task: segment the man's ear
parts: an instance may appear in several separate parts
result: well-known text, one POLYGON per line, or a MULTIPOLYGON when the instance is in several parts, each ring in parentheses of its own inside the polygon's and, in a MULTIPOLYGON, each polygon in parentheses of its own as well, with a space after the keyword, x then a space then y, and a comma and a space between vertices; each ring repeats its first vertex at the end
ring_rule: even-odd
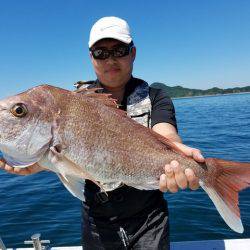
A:
POLYGON ((133 47, 131 50, 133 62, 135 60, 136 56, 136 47, 133 47))
POLYGON ((94 59, 92 54, 90 50, 89 54, 92 64, 93 62, 94 59))

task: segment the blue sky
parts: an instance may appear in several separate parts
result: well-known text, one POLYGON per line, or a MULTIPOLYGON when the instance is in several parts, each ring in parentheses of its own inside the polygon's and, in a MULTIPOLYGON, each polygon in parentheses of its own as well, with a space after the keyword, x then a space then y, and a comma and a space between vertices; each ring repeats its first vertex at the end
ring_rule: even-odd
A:
POLYGON ((79 80, 95 79, 95 75, 90 63, 87 44, 90 28, 96 20, 104 16, 118 16, 127 20, 131 28, 134 40, 137 47, 137 56, 134 68, 134 76, 142 78, 150 83, 155 82, 162 82, 170 86, 181 85, 186 87, 206 89, 215 86, 225 88, 229 87, 250 85, 250 0, 166 0, 154 1, 138 0, 118 1, 50 0, 42 0, 38 1, 30 0, 0 0, 0 98, 10 95, 42 83, 46 83, 71 89, 73 83, 79 80))

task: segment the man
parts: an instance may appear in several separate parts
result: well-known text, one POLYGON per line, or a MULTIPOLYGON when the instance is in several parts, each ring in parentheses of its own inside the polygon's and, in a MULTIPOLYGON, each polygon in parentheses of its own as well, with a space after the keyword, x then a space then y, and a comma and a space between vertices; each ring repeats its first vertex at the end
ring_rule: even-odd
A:
MULTIPOLYGON (((90 56, 97 77, 96 81, 89 82, 88 88, 101 87, 99 91, 111 93, 112 97, 116 99, 121 109, 126 110, 129 116, 144 125, 150 127, 156 132, 168 138, 174 143, 187 155, 200 162, 205 161, 199 151, 182 144, 177 132, 177 127, 172 102, 162 90, 149 88, 146 82, 132 76, 133 65, 136 55, 136 49, 133 43, 128 24, 122 19, 115 17, 104 17, 96 22, 91 29, 89 42, 90 56)), ((167 204, 159 190, 140 190, 127 186, 122 183, 103 183, 115 190, 108 192, 108 197, 92 182, 86 180, 85 193, 86 200, 83 204, 83 249, 169 249, 169 236, 167 204)), ((177 192, 179 188, 184 189, 188 187, 195 189, 199 187, 198 180, 190 168, 183 172, 175 160, 163 167, 163 173, 160 177, 159 187, 161 191, 177 192)), ((37 164, 26 169, 11 168, 2 161, 0 165, 5 171, 24 175, 38 172, 43 169, 37 164)))

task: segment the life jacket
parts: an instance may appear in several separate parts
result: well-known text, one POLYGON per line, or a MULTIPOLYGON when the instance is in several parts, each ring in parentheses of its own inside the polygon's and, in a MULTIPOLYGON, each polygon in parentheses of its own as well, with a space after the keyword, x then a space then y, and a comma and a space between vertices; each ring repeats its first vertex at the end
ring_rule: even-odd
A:
MULTIPOLYGON (((152 108, 151 101, 149 95, 149 86, 147 82, 141 80, 141 84, 138 85, 135 89, 127 98, 127 115, 137 122, 146 127, 151 127, 151 106, 152 108)), ((84 82, 80 81, 75 84, 76 89, 85 88, 102 88, 102 87, 99 82, 92 81, 84 82)), ((98 90, 98 92, 103 92, 103 90, 98 90)))

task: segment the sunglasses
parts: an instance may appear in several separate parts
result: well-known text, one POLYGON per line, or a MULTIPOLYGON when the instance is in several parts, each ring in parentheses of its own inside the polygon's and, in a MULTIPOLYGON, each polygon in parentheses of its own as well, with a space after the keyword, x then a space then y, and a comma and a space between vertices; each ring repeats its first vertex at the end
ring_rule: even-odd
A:
POLYGON ((120 44, 115 47, 112 49, 108 49, 104 47, 98 47, 90 49, 92 56, 93 54, 94 59, 104 60, 108 58, 112 55, 113 57, 118 58, 123 57, 129 55, 130 52, 133 47, 134 47, 133 43, 128 44, 130 45, 122 44, 120 44))

